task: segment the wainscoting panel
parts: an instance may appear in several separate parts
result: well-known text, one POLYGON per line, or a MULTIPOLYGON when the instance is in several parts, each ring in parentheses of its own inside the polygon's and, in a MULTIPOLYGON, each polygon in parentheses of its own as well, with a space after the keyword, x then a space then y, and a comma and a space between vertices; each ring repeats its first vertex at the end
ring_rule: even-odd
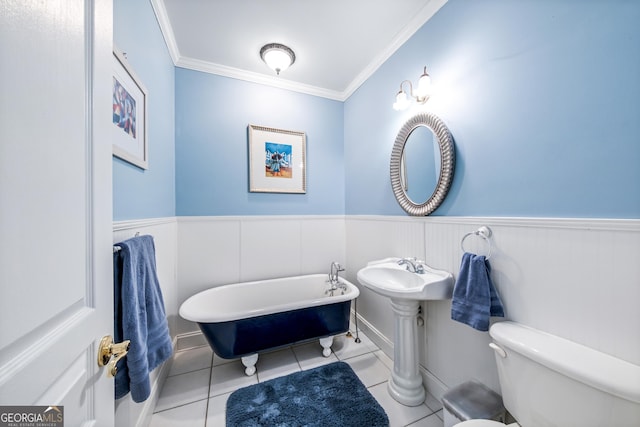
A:
MULTIPOLYGON (((328 273, 332 260, 345 265, 345 224, 343 216, 261 216, 221 217, 179 217, 178 222, 178 306, 191 295, 211 287, 241 282, 316 273, 328 273)), ((179 318, 177 322, 178 333, 182 334, 197 331, 197 325, 179 318)))
MULTIPOLYGON (((433 267, 450 271, 457 277, 462 256, 461 241, 464 235, 485 224, 492 229, 491 276, 503 300, 507 318, 583 344, 636 364, 640 364, 640 312, 637 308, 640 294, 640 220, 500 218, 428 217, 418 219, 399 217, 347 216, 347 259, 356 272, 369 260, 389 256, 416 255, 433 267), (410 223, 420 237, 387 231, 406 227, 410 223)), ((442 386, 451 387, 471 379, 477 379, 499 392, 499 386, 493 352, 488 346, 490 339, 488 332, 480 332, 450 319, 450 301, 433 301, 423 305, 426 322, 420 333, 421 363, 440 390, 431 390, 437 398, 443 391, 442 386)), ((393 341, 389 301, 364 291, 358 307, 363 317, 387 340, 393 341)), ((477 236, 469 236, 464 245, 467 251, 482 254, 488 254, 487 243, 477 236)))
POLYGON ((363 317, 387 338, 393 341, 394 321, 388 299, 372 292, 357 282, 357 272, 370 261, 382 259, 389 257, 423 257, 425 249, 424 228, 421 219, 405 217, 347 217, 346 221, 347 261, 347 278, 359 287, 361 293, 358 302, 358 312, 363 317))
MULTIPOLYGON (((373 293, 357 283, 356 273, 369 261, 389 257, 417 256, 435 268, 449 270, 457 277, 462 256, 461 239, 484 224, 492 229, 491 275, 505 306, 506 318, 555 334, 640 365, 640 267, 640 220, 501 218, 366 216, 252 216, 248 217, 186 217, 116 223, 114 227, 114 242, 133 236, 137 232, 155 237, 159 273, 173 336, 197 331, 196 325, 178 318, 178 307, 186 298, 209 287, 244 281, 328 271, 331 261, 337 261, 346 267, 344 276, 359 287, 358 312, 364 330, 392 357, 393 319, 388 299, 373 293)), ((499 392, 499 386, 493 351, 488 346, 490 339, 488 332, 480 332, 450 319, 450 300, 422 303, 425 325, 419 327, 421 369, 429 391, 439 398, 448 388, 474 378, 499 392)), ((488 254, 487 243, 475 235, 465 240, 465 251, 488 254)))
MULTIPOLYGON (((114 222, 113 227, 113 244, 135 236, 136 234, 153 236, 156 252, 156 261, 158 278, 162 292, 171 335, 175 344, 176 330, 176 323, 178 316, 177 287, 177 223, 176 218, 159 218, 142 220, 114 222)), ((115 424, 125 426, 146 426, 150 421, 151 416, 164 381, 169 372, 171 364, 169 360, 150 373, 151 389, 150 397, 142 404, 134 403, 129 394, 116 401, 115 418, 115 424)))

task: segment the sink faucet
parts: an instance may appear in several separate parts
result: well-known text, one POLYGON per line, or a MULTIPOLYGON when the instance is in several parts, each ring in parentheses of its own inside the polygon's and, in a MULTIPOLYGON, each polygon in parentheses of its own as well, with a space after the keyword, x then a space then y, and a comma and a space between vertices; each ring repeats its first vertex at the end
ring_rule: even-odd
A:
POLYGON ((397 265, 405 265, 407 271, 419 274, 425 274, 424 266, 422 261, 418 260, 414 257, 415 258, 403 258, 397 261, 397 265))
POLYGON ((339 282, 339 273, 345 271, 345 270, 340 264, 336 262, 332 262, 331 264, 328 282, 331 284, 331 288, 324 293, 331 293, 332 297, 335 290, 340 289, 344 292, 348 289, 345 284, 339 282))

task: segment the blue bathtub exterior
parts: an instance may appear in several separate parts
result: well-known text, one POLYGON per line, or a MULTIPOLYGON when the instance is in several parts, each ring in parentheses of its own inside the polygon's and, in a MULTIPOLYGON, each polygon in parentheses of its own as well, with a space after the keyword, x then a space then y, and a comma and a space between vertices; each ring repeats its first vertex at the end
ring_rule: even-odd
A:
POLYGON ((209 344, 217 355, 226 359, 236 358, 297 342, 339 334, 348 331, 351 301, 298 309, 290 311, 231 321, 212 323, 198 323, 209 344))

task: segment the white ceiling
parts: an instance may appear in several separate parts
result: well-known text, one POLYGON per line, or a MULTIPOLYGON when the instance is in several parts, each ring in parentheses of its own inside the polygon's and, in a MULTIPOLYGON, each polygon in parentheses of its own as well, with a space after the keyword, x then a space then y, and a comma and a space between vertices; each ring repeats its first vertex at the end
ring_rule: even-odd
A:
POLYGON ((345 100, 387 59, 448 0, 151 0, 174 63, 178 66, 284 88, 337 100, 345 100), (262 46, 273 42, 285 44, 294 50, 297 62, 278 76, 260 60, 259 51, 262 46))

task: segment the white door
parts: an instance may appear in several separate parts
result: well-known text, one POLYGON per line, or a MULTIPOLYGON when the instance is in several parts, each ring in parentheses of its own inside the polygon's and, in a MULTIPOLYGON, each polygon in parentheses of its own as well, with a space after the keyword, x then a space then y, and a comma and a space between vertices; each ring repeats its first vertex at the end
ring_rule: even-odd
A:
POLYGON ((112 0, 0 0, 0 405, 27 405, 64 406, 64 426, 96 425, 112 426, 114 417, 113 379, 106 379, 105 370, 97 367, 97 342, 113 331, 112 273, 111 146, 107 138, 111 117, 112 0))

